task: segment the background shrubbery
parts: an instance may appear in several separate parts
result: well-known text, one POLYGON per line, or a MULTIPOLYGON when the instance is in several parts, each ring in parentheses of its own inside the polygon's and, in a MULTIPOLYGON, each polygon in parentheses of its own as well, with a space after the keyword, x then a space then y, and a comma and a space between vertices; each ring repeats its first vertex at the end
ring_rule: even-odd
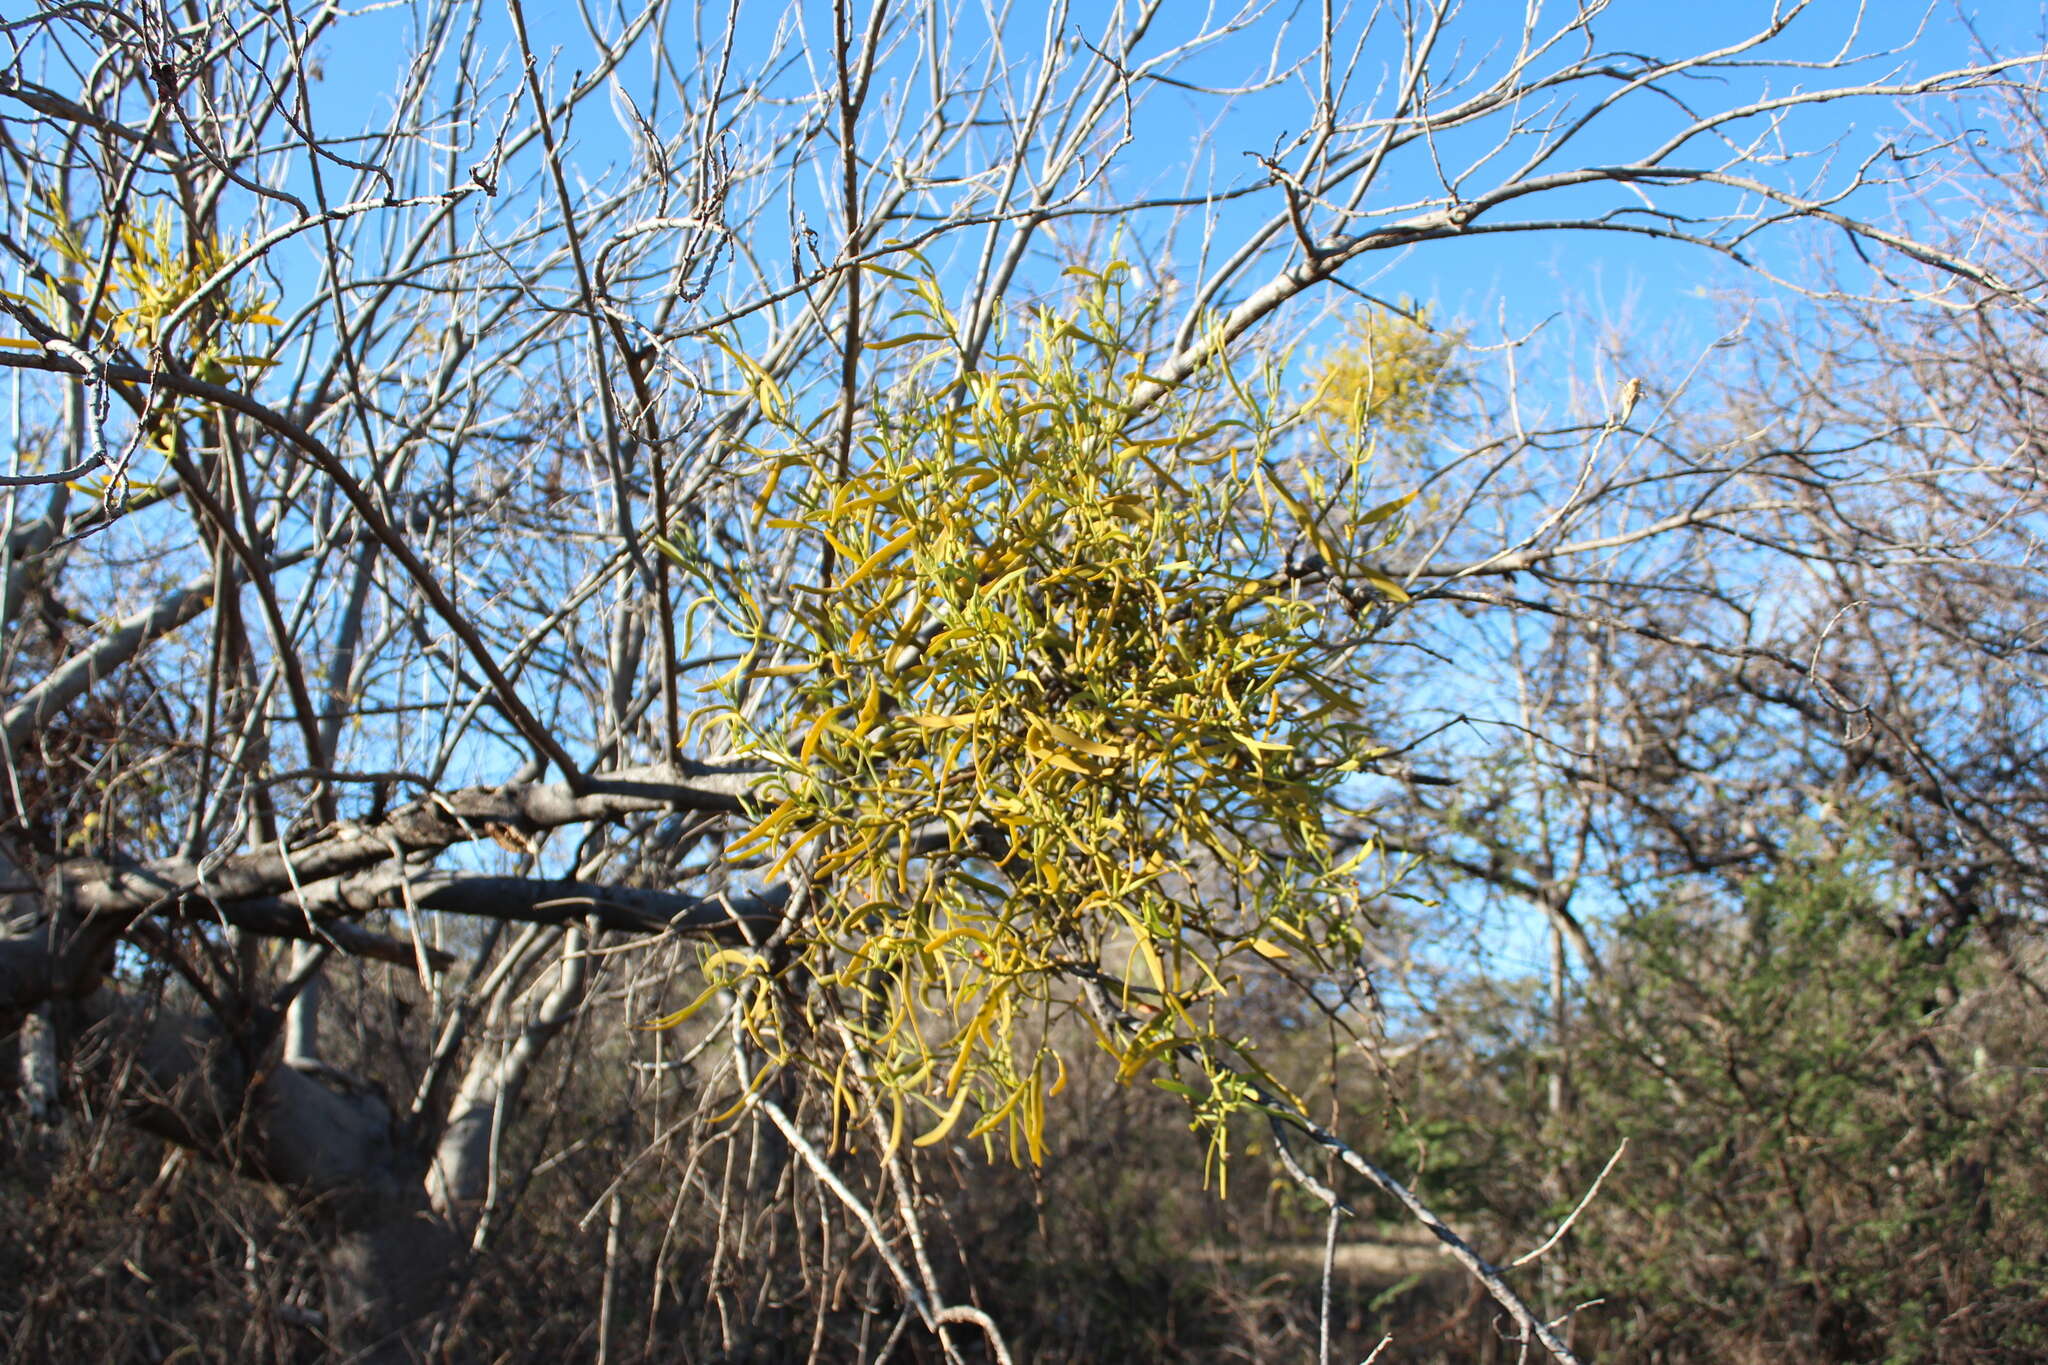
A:
MULTIPOLYGON (((1723 897, 1681 893, 1602 939, 1603 972, 1559 1031, 1537 985, 1465 978, 1434 1004, 1435 1033, 1379 1062, 1303 1018, 1270 1019, 1278 1064, 1320 1068, 1345 1122, 1498 1261, 1536 1247, 1576 1204, 1624 1140, 1626 1151, 1557 1247, 1514 1279, 1553 1315, 1574 1309, 1572 1341, 1590 1358, 1668 1362, 2033 1362, 2048 1352, 2048 1168, 2038 1147, 2048 1116, 2031 937, 1943 942, 1913 930, 1869 856, 1792 856, 1723 897)), ((1116 1085, 1113 1059, 1098 1055, 1055 1104, 1043 1168, 1016 1168, 955 1145, 923 1170, 933 1262, 953 1293, 998 1315, 1020 1360, 1298 1360, 1316 1350, 1322 1211, 1273 1168, 1270 1134, 1244 1124, 1229 1198, 1203 1188, 1205 1148, 1176 1099, 1146 1084, 1116 1085)), ((550 1150, 469 1284, 452 1338, 466 1359, 588 1356, 612 1237, 612 1290, 652 1332, 651 1358, 799 1360, 820 1282, 833 1296, 820 1359, 880 1345, 898 1317, 869 1253, 825 1248, 785 1155, 737 1126, 706 1150, 653 1147, 652 1112, 623 1093, 600 1038, 581 1061, 548 1076, 550 1150), (749 1347, 721 1357, 721 1326, 696 1307, 707 1280, 749 1347), (753 1210, 719 1253, 721 1198, 753 1210)), ((136 1359, 189 1347, 200 1358, 319 1358, 296 1319, 318 1300, 318 1220, 100 1117, 90 1139, 64 1143, 11 1129, 3 1178, 11 1206, 29 1210, 0 1245, 13 1359, 136 1359)), ((1332 1321, 1346 1357, 1392 1333, 1402 1361, 1512 1360, 1494 1308, 1402 1224, 1396 1208, 1351 1183, 1332 1321)), ((365 1026, 365 1070, 391 1040, 365 1026)), ((937 1358, 913 1333, 897 1349, 937 1358)))

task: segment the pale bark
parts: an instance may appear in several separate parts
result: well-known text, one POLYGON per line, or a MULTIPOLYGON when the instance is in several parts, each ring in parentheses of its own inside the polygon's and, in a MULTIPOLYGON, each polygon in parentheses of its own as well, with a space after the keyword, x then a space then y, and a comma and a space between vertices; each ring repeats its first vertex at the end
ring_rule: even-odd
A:
MULTIPOLYGON (((427 1177, 427 1195, 436 1214, 453 1219, 486 1214, 493 1189, 493 1166, 500 1126, 515 1117, 523 1088, 546 1047, 580 1010, 589 983, 590 967, 585 930, 573 927, 564 935, 556 982, 509 1047, 501 1051, 485 1047, 472 1061, 454 1098, 427 1177)), ((520 988, 517 976, 508 978, 500 987, 501 999, 520 988)), ((493 1009, 493 1016, 502 1017, 503 1009, 493 1009)))
POLYGON ((5 712, 0 728, 10 749, 19 746, 32 732, 48 723, 67 707, 84 696, 94 683, 128 664, 148 643, 179 628, 212 607, 218 582, 211 571, 160 597, 149 606, 114 623, 97 641, 50 671, 5 712))
MULTIPOLYGON (((320 1063, 319 1020, 322 984, 320 972, 313 970, 287 1008, 283 1039, 284 1057, 288 1066, 303 1067, 320 1063)), ((291 956, 291 972, 294 977, 315 967, 321 949, 303 942, 294 946, 291 956)))
POLYGON ((421 798, 369 825, 346 823, 296 848, 268 847, 225 859, 205 871, 189 859, 170 858, 120 865, 77 859, 61 868, 72 908, 83 916, 115 916, 132 913, 197 893, 221 902, 279 895, 298 886, 374 867, 396 856, 432 852, 499 833, 522 835, 660 809, 739 811, 760 778, 757 765, 731 759, 630 768, 586 779, 580 791, 568 783, 517 782, 467 788, 421 798))

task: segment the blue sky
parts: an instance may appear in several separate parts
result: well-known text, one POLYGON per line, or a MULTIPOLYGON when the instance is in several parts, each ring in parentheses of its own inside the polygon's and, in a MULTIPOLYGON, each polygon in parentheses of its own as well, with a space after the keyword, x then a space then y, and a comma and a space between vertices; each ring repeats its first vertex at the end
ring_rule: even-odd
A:
MULTIPOLYGON (((1483 340, 1496 326, 1517 334, 1550 318, 1561 361, 1539 388, 1573 365, 1583 369, 1603 327, 1678 359, 1705 349, 1725 322, 1728 294, 1771 288, 1725 260, 1698 249, 1617 236, 1562 232, 1476 238, 1387 253, 1349 276, 1355 286, 1431 303, 1439 320, 1465 320, 1483 340)), ((1848 43, 1861 52, 1912 51, 1866 61, 1847 73, 1787 70, 1728 72, 1724 87, 1701 89, 1702 102, 1860 80, 1895 80, 1974 62, 1978 39, 2008 53, 2038 45, 2043 11, 2030 2, 1933 9, 1819 0, 1805 7, 1773 54, 1821 60, 1848 43)), ((1220 118, 1212 101, 1159 88, 1141 112, 1136 145, 1126 153, 1121 190, 1166 193, 1228 185, 1256 171, 1251 155, 1284 143, 1305 108, 1299 84, 1239 98, 1220 118)), ((1620 0, 1601 20, 1602 47, 1668 57, 1724 46, 1768 21, 1774 7, 1754 0, 1719 5, 1620 0)), ((329 132, 351 118, 377 117, 411 18, 407 7, 345 22, 323 48, 329 132)), ((1843 163, 1854 163, 1898 130, 1899 112, 1881 101, 1860 99, 1797 113, 1787 123, 1785 143, 1794 152, 1832 146, 1843 163)), ((1316 8, 1283 4, 1258 26, 1197 60, 1183 75, 1224 84, 1242 82, 1247 54, 1261 57, 1274 40, 1291 44, 1290 57, 1308 58, 1300 31, 1282 36, 1281 21, 1316 8)), ((526 10, 536 46, 563 81, 592 60, 578 7, 566 0, 531 0, 526 10)), ((628 152, 627 142, 596 101, 581 114, 573 132, 576 168, 589 181, 628 152)), ((1472 0, 1454 31, 1476 59, 1521 23, 1522 0, 1472 0)), ((1601 132, 1590 153, 1624 159, 1658 136, 1656 105, 1638 100, 1636 113, 1601 132)), ((1797 277, 1827 244, 1806 231, 1760 242, 1757 253, 1775 270, 1797 277)), ((740 68, 796 10, 778 3, 741 4, 740 68)), ((482 9, 482 47, 495 65, 509 38, 502 7, 482 9)), ((1263 200, 1255 209, 1220 204, 1212 220, 1225 238, 1272 210, 1263 200)), ((812 35, 829 33, 829 4, 803 0, 801 17, 812 35)), ((660 107, 643 93, 635 97, 666 131, 691 111, 660 107)), ((1200 6, 1168 10, 1168 26, 1196 23, 1200 6)), ((1859 208, 1876 215, 1900 210, 1869 195, 1859 208)), ((1524 396, 1539 403, 1565 398, 1554 388, 1524 396)), ((623 81, 631 89, 647 68, 635 61, 623 81)), ((1975 111, 1959 104, 1948 115, 1966 124, 1975 111)), ((706 5, 707 25, 723 17, 724 5, 706 5)), ((829 211, 815 201, 806 210, 823 222, 829 211)), ((1385 58, 1369 48, 1366 70, 1385 58)))
MULTIPOLYGON (((1720 294, 1757 288, 1756 279, 1713 255, 1610 234, 1532 233, 1456 241, 1374 258, 1349 276, 1361 289, 1433 303, 1435 316, 1518 332, 1560 313, 1596 314, 1670 348, 1705 348, 1721 321, 1720 294)), ((2043 10, 2029 2, 1936 8, 1816 0, 1801 10, 1777 52, 1818 58, 1851 41, 1863 52, 1912 47, 1903 55, 1854 68, 1861 80, 1930 72, 1973 60, 1977 37, 2008 52, 2039 44, 2043 10)), ((1141 110, 1144 155, 1126 157, 1123 188, 1171 191, 1230 184, 1256 170, 1250 156, 1285 141, 1306 108, 1298 83, 1238 99, 1220 120, 1213 99, 1155 89, 1141 110)), ((331 131, 381 114, 415 15, 408 5, 346 19, 319 51, 325 69, 322 116, 331 131)), ((1661 0, 1621 0, 1599 22, 1604 48, 1669 55, 1719 47, 1765 22, 1774 7, 1755 0, 1723 4, 1675 4, 1661 0)), ((1787 127, 1794 148, 1836 144, 1842 159, 1856 159, 1890 134, 1897 113, 1870 99, 1797 114, 1787 127)), ((1280 4, 1250 30, 1195 58, 1185 76, 1232 85, 1277 40, 1294 60, 1314 55, 1302 28, 1282 34, 1282 19, 1312 14, 1316 7, 1280 4)), ((535 46, 561 81, 591 64, 592 52, 578 5, 562 0, 527 0, 526 15, 535 46)), ((814 41, 829 31, 829 3, 797 0, 797 4, 738 4, 740 76, 780 29, 799 20, 814 41)), ((1521 24, 1521 0, 1474 0, 1462 8, 1448 54, 1479 55, 1521 24)), ((602 104, 591 104, 571 130, 575 168, 592 181, 630 149, 602 104)), ((479 9, 482 65, 509 63, 510 33, 502 5, 479 9)), ((666 132, 691 113, 647 97, 647 65, 635 60, 622 81, 666 132)), ((1809 235, 1771 240, 1758 253, 1780 271, 1796 273, 1817 239, 1809 235)), ((1840 82, 1830 72, 1763 72, 1749 76, 1754 92, 1840 82)), ((1632 114, 1592 148, 1622 158, 1652 130, 1632 114)), ((1262 200, 1257 207, 1217 206, 1211 218, 1224 237, 1273 208, 1262 200)), ((1165 9, 1165 38, 1197 22, 1205 7, 1192 3, 1165 9)), ((1025 4, 1014 26, 1030 48, 1042 8, 1025 4)), ((1107 4, 1074 7, 1083 20, 1100 20, 1107 4)), ((706 4, 699 20, 714 26, 726 7, 706 4)), ((1369 46, 1366 70, 1385 58, 1369 46)), ((974 35, 953 33, 965 52, 974 35)), ((1727 97, 1702 89, 1702 101, 1727 97)))
MULTIPOLYGON (((1533 234, 1445 243, 1379 259, 1353 276, 1354 284, 1435 304, 1438 316, 1524 328, 1563 309, 1587 308, 1620 313, 1648 333, 1706 343, 1717 316, 1712 296, 1725 288, 1754 286, 1740 271, 1706 254, 1608 235, 1533 234)), ((1913 46, 1897 60, 1869 62, 1855 70, 1862 79, 1926 72, 1975 60, 1971 25, 1984 40, 2008 52, 2039 44, 2043 11, 2026 2, 1969 7, 1858 6, 1849 0, 1815 0, 1800 13, 1777 52, 1819 58, 1852 39, 1861 51, 1913 46)), ((1127 153, 1124 188, 1170 191, 1228 184, 1256 169, 1249 157, 1285 139, 1304 107, 1298 83, 1241 98, 1219 120, 1214 101, 1156 89, 1139 115, 1143 153, 1127 153)), ((342 21, 318 52, 326 72, 320 114, 330 132, 382 113, 413 21, 412 7, 399 5, 342 21)), ((1715 5, 1622 0, 1599 20, 1603 47, 1665 56, 1727 44, 1769 18, 1773 6, 1754 0, 1715 5)), ((1878 102, 1861 100, 1800 114, 1789 125, 1793 146, 1835 145, 1850 159, 1880 144, 1897 115, 1878 102)), ((1293 59, 1310 57, 1304 27, 1282 35, 1282 20, 1311 13, 1315 6, 1277 5, 1256 27, 1197 57, 1185 75, 1225 83, 1244 80, 1243 64, 1278 40, 1293 59)), ((529 0, 525 10, 536 48, 561 80, 589 65, 593 56, 578 5, 563 0, 529 0)), ((830 6, 818 0, 735 2, 741 25, 737 65, 745 73, 748 51, 761 52, 776 30, 798 17, 814 40, 830 31, 830 6)), ((1520 24, 1521 0, 1472 0, 1452 28, 1458 53, 1475 55, 1520 24)), ((629 151, 617 127, 593 104, 572 130, 577 168, 590 181, 629 151)), ((509 29, 502 6, 486 4, 479 10, 483 67, 509 60, 509 29)), ((621 82, 669 129, 691 111, 659 107, 645 92, 647 63, 635 60, 621 82)), ((1263 200, 1255 210, 1219 205, 1214 218, 1224 233, 1271 207, 1263 200)), ((1802 72, 1758 73, 1752 88, 1782 92, 1798 85, 1802 72)), ((1634 116, 1610 135, 1616 156, 1624 155, 1644 130, 1634 116)), ((1205 7, 1191 3, 1166 10, 1166 29, 1194 24, 1205 7)), ((1041 8, 1023 5, 1016 31, 1034 39, 1041 8)), ((706 4, 701 21, 714 25, 726 6, 706 4)), ((1812 72, 1809 84, 1840 82, 1839 74, 1812 72)), ((1086 18, 1108 8, 1083 4, 1076 10, 1086 18)), ((1384 59, 1369 45, 1366 69, 1384 59)), ((1797 260, 1772 262, 1796 271, 1797 260)))
MULTIPOLYGON (((1756 280, 1706 252, 1608 235, 1534 233, 1443 243, 1381 256, 1349 277, 1355 286, 1432 303, 1439 320, 1468 320, 1483 338, 1495 324, 1517 333, 1553 316, 1566 360, 1596 339, 1578 319, 1588 316, 1623 326, 1626 334, 1679 354, 1706 346, 1722 323, 1727 292, 1758 287, 1756 280)), ((1152 93, 1121 171, 1121 191, 1171 192, 1229 185, 1256 171, 1250 156, 1284 143, 1305 108, 1298 85, 1241 98, 1226 113, 1165 88, 1152 93)), ((1973 61, 1974 41, 1954 10, 1882 5, 1864 11, 1846 0, 1817 0, 1799 16, 1787 49, 1821 58, 1855 35, 1862 51, 1898 46, 1920 34, 1911 54, 1859 68, 1862 79, 1926 72, 1973 61)), ((317 52, 325 74, 317 90, 316 117, 327 135, 379 124, 392 103, 416 13, 408 4, 344 19, 317 52)), ((1753 1, 1715 5, 1620 0, 1602 22, 1604 46, 1670 56, 1723 44, 1768 18, 1771 6, 1753 1)), ((1880 145, 1899 115, 1879 102, 1861 100, 1799 114, 1788 127, 1794 149, 1834 144, 1851 161, 1880 145)), ((536 46, 561 82, 593 60, 577 5, 566 0, 534 0, 526 7, 536 46)), ((592 183, 631 151, 627 140, 601 99, 586 107, 572 131, 574 170, 592 183)), ((1229 84, 1243 79, 1246 53, 1263 53, 1289 14, 1313 13, 1314 5, 1282 5, 1262 24, 1198 61, 1185 75, 1229 84)), ((2037 44, 2042 22, 2039 6, 2018 1, 1962 12, 1991 46, 2012 52, 2037 44)), ((1475 0, 1462 11, 1460 30, 1475 51, 1521 22, 1521 0, 1475 0)), ((739 4, 743 25, 738 60, 742 71, 792 11, 780 3, 739 4)), ((481 67, 509 66, 509 32, 502 4, 486 2, 479 10, 481 67)), ((1765 247, 1773 267, 1797 274, 1817 240, 1787 233, 1765 247)), ((1212 220, 1225 238, 1272 209, 1264 202, 1255 209, 1219 204, 1212 220)), ((1655 133, 1653 124, 1622 123, 1607 134, 1618 159, 1655 133)), ((635 96, 666 133, 691 113, 642 95, 635 96)), ((1780 71, 1731 75, 1780 92, 1798 85, 1803 73, 1780 71)), ((829 4, 803 0, 803 17, 813 33, 829 32, 829 4)), ((629 90, 645 79, 648 64, 636 59, 622 79, 629 90)), ((1168 23, 1189 23, 1199 7, 1191 0, 1168 23)), ((319 238, 309 234, 295 245, 301 254, 320 250, 319 238)), ((1814 71, 1812 83, 1837 83, 1841 76, 1814 71)), ((707 22, 716 22, 725 6, 707 3, 707 22)), ((815 200, 806 207, 822 223, 828 212, 815 200)), ((1553 402, 1564 396, 1554 389, 1530 397, 1553 402)), ((1295 33, 1292 56, 1310 56, 1295 33)))

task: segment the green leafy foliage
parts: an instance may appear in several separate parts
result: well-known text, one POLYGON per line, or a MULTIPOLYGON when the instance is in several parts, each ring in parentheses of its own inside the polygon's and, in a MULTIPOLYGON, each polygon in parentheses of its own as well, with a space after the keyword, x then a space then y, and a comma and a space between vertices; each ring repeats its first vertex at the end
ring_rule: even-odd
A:
POLYGON ((1626 1049, 1600 1055, 1579 1082, 1591 1118, 1633 1137, 1647 1181, 1624 1183, 1616 1200, 1627 1212, 1587 1267, 1607 1293, 1707 1305, 1729 1327, 1768 1303, 1785 1334, 1821 1358, 1909 1361, 1975 1356, 1993 1322, 2011 1346, 2048 1347, 2038 1306, 2048 1185, 2016 1146, 2048 1116, 2042 1087, 1988 1060, 1983 1017, 1959 1002, 1991 985, 1980 955, 1902 928, 1884 912, 1884 885, 1868 862, 1835 858, 1796 863, 1751 884, 1740 928, 1709 933, 1670 910, 1628 926, 1634 976, 1618 1004, 1626 1049), (2034 1262, 2020 1285, 2002 1286, 1984 1273, 1999 1250, 2034 1262), (1920 1271, 1931 1247, 1943 1249, 1952 1280, 1920 1271), (1948 1319, 1964 1306, 1977 1322, 1961 1331, 1948 1319))
POLYGON ((1533 1246, 1569 1211, 1625 1138, 1625 1158, 1553 1256, 1558 1309, 1598 1298, 1582 1327, 1631 1360, 2027 1361, 2048 1349, 2041 1285, 2048 1280, 2048 1183, 2035 1148, 2048 1114, 2048 1088, 2034 1069, 2036 1003, 1977 943, 1944 942, 1914 928, 1880 862, 1856 851, 1793 856, 1747 885, 1737 910, 1710 900, 1676 901, 1623 923, 1608 951, 1610 979, 1594 988, 1588 1013, 1558 1038, 1535 1007, 1462 1063, 1419 1063, 1406 1104, 1432 1169, 1481 1196, 1466 1215, 1505 1222, 1509 1241, 1533 1246), (1549 1107, 1549 1083, 1560 1071, 1568 1081, 1563 1109, 1549 1107))

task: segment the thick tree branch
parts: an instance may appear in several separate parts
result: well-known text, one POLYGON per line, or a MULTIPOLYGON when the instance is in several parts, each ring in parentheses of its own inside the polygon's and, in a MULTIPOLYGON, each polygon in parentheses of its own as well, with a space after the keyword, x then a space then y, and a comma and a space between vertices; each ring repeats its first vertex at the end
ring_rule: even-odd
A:
POLYGON ((89 917, 129 915, 191 895, 222 902, 281 895, 295 887, 371 868, 391 858, 426 853, 505 832, 528 835, 566 826, 661 809, 738 812, 761 777, 760 768, 743 760, 721 759, 627 769, 585 780, 580 791, 568 783, 508 783, 426 795, 371 825, 342 824, 297 847, 265 849, 227 858, 209 867, 179 857, 118 866, 97 860, 76 860, 59 867, 70 912, 89 917))

